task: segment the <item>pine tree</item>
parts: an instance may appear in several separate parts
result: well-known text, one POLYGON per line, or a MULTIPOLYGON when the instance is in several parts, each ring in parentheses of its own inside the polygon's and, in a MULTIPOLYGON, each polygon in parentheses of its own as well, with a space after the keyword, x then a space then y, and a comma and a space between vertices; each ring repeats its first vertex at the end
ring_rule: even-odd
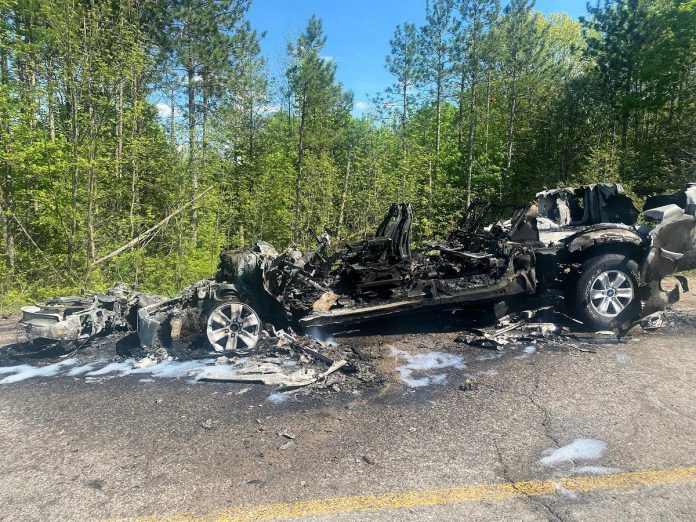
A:
POLYGON ((467 156, 466 197, 467 207, 471 202, 471 198, 474 163, 474 154, 477 120, 477 90, 480 74, 483 41, 498 12, 498 0, 462 0, 459 4, 459 11, 461 19, 461 25, 458 29, 457 39, 460 76, 458 123, 458 148, 461 152, 463 148, 462 127, 465 90, 468 86, 469 96, 469 109, 468 113, 469 123, 467 142, 467 156))
POLYGON ((321 162, 321 153, 326 151, 327 147, 335 137, 352 104, 352 95, 343 92, 342 84, 335 82, 336 63, 332 60, 320 55, 326 41, 323 31, 321 20, 313 16, 309 19, 305 32, 298 37, 297 41, 288 44, 290 65, 286 73, 298 121, 295 164, 294 233, 296 241, 302 235, 301 220, 304 208, 302 194, 303 190, 309 186, 305 178, 305 168, 307 160, 307 148, 314 152, 312 159, 321 162))
POLYGON ((401 193, 405 193, 406 177, 406 160, 407 150, 408 122, 410 107, 413 102, 413 95, 412 90, 417 86, 418 44, 417 33, 415 24, 407 23, 396 27, 393 37, 390 41, 391 53, 386 59, 386 67, 395 79, 395 83, 386 90, 399 100, 400 112, 400 124, 399 131, 401 138, 402 161, 401 170, 401 193))
POLYGON ((426 22, 420 31, 420 61, 421 71, 419 76, 424 84, 429 88, 434 99, 435 113, 435 151, 434 162, 428 166, 429 218, 432 224, 434 204, 433 200, 434 186, 438 174, 442 141, 442 109, 446 86, 449 78, 451 53, 451 41, 453 26, 452 14, 453 10, 453 0, 426 0, 426 22))
MULTIPOLYGON (((256 40, 244 18, 250 6, 250 0, 173 0, 170 8, 173 14, 168 31, 167 43, 174 61, 181 66, 184 78, 188 140, 188 167, 192 194, 198 193, 199 169, 204 168, 207 153, 208 125, 209 116, 231 82, 230 78, 235 75, 235 61, 240 56, 245 56, 247 52, 257 53, 256 40)), ((198 209, 194 207, 192 215, 192 242, 197 243, 198 223, 198 209)))

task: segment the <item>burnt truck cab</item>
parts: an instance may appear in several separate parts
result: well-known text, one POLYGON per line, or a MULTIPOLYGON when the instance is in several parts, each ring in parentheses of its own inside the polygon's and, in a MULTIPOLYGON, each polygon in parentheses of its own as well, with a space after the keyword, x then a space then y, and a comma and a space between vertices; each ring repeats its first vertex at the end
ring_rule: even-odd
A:
POLYGON ((532 210, 538 233, 538 245, 535 249, 537 276, 544 285, 558 284, 564 292, 567 307, 575 317, 591 328, 612 329, 618 333, 624 332, 640 318, 665 308, 678 300, 681 291, 689 291, 686 279, 680 276, 669 277, 678 272, 696 267, 696 183, 672 196, 648 198, 641 214, 618 184, 586 185, 576 189, 555 189, 537 194, 537 202, 532 210))
POLYGON ((696 187, 685 190, 683 209, 674 203, 644 210, 644 221, 639 223, 640 214, 619 184, 599 184, 540 192, 534 205, 524 207, 472 203, 454 230, 441 240, 411 249, 412 208, 407 204, 393 204, 372 238, 345 245, 329 257, 327 238, 317 250, 305 256, 292 247, 280 254, 261 245, 254 248, 223 253, 216 280, 231 282, 239 291, 239 300, 259 310, 275 309, 276 314, 260 313, 274 324, 290 324, 303 327, 345 325, 400 314, 485 304, 499 304, 515 296, 533 294, 552 286, 562 289, 569 311, 588 328, 624 332, 639 319, 678 300, 680 291, 687 290, 686 280, 679 277, 679 287, 665 285, 665 277, 694 266, 696 238, 694 207, 687 202, 696 200, 696 187), (510 220, 482 226, 501 210, 512 214, 510 220))

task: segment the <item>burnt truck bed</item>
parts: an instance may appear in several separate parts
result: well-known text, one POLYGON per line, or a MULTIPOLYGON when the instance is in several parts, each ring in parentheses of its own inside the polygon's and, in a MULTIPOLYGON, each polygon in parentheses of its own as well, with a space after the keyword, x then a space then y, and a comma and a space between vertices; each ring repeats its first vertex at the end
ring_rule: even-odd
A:
MULTIPOLYGON (((518 271, 502 277, 496 282, 487 286, 468 288, 463 288, 459 291, 439 292, 436 287, 426 295, 419 296, 394 302, 388 302, 342 308, 324 311, 314 311, 299 320, 299 324, 303 326, 324 326, 338 324, 350 324, 374 319, 390 315, 412 311, 448 308, 469 303, 497 302, 516 295, 534 293, 536 286, 534 278, 529 279, 530 273, 526 271, 518 271)), ((454 286, 460 281, 456 280, 446 280, 442 282, 454 286)))

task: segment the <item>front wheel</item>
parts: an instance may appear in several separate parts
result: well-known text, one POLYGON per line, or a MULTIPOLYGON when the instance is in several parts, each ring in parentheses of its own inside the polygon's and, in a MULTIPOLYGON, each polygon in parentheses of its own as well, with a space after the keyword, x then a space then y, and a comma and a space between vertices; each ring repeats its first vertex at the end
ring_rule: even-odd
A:
POLYGON ((632 258, 619 254, 605 254, 587 260, 582 266, 582 271, 574 285, 571 285, 566 295, 566 304, 575 317, 591 328, 599 330, 609 329, 613 320, 620 314, 630 310, 637 314, 639 310, 639 302, 637 298, 638 282, 638 265, 632 258))
POLYGON ((236 302, 227 302, 215 308, 211 313, 208 319, 206 333, 209 341, 215 351, 223 353, 231 353, 237 355, 245 355, 251 353, 258 341, 261 328, 261 321, 255 311, 247 304, 236 302))

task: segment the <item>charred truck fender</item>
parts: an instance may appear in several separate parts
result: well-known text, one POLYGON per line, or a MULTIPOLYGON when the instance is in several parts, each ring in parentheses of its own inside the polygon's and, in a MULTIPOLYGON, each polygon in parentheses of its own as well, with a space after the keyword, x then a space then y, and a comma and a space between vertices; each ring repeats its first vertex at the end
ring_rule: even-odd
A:
MULTIPOLYGON (((696 268, 696 214, 696 204, 686 207, 695 214, 689 214, 675 204, 670 204, 643 211, 645 217, 659 221, 658 225, 649 233, 649 250, 639 266, 640 285, 639 296, 641 303, 641 317, 663 310, 678 301, 681 293, 689 290, 686 278, 679 276, 674 277, 675 282, 670 285, 669 278, 676 272, 696 268)), ((615 330, 619 333, 625 332, 636 323, 636 318, 626 314, 620 314, 614 322, 615 330)))
POLYGON ((141 346, 146 351, 153 352, 162 348, 166 349, 177 343, 189 343, 195 341, 205 330, 205 326, 211 311, 222 303, 237 299, 238 293, 234 285, 229 283, 220 283, 210 280, 203 280, 197 282, 185 289, 179 296, 141 308, 138 312, 137 328, 141 346))

